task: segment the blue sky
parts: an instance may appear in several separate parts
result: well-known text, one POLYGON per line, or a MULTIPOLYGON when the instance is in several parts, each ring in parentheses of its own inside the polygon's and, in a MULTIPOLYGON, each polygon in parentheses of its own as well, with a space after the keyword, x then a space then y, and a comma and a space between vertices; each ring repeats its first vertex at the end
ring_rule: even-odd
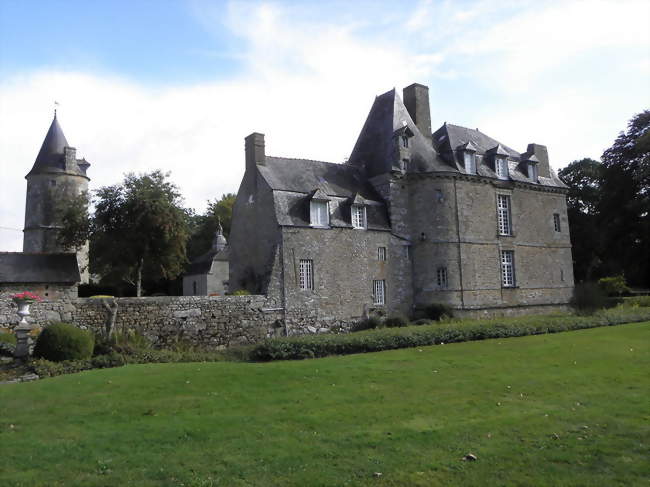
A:
POLYGON ((302 2, 171 0, 92 1, 0 0, 0 250, 20 250, 26 174, 30 169, 51 119, 54 100, 59 102, 59 119, 69 142, 90 161, 91 188, 116 183, 126 171, 167 170, 180 187, 188 205, 202 212, 207 200, 236 190, 243 173, 243 137, 254 130, 266 133, 267 154, 342 162, 348 155, 375 96, 395 87, 399 90, 415 81, 429 85, 434 129, 446 121, 479 129, 521 152, 529 142, 546 143, 555 169, 583 156, 598 158, 634 114, 650 106, 650 35, 647 27, 650 5, 646 0, 476 0, 470 1, 424 0, 405 2, 302 2))

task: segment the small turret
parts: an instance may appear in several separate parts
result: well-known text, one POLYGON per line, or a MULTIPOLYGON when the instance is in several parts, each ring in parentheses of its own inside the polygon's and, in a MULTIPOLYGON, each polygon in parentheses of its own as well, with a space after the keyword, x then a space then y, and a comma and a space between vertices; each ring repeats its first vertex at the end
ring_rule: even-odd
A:
POLYGON ((220 252, 227 247, 227 240, 224 236, 220 220, 218 222, 217 229, 212 245, 212 252, 220 252))

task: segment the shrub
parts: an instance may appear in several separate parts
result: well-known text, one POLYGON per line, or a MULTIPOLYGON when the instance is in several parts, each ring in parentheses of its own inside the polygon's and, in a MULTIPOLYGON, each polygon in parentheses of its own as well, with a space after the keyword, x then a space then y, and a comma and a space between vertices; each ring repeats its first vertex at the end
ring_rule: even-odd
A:
POLYGON ((650 307, 650 296, 636 296, 634 297, 624 298, 623 303, 624 306, 633 306, 646 307, 650 307))
POLYGON ((453 316, 453 309, 449 305, 442 303, 432 303, 423 308, 423 318, 427 318, 431 320, 439 320, 445 317, 452 318, 453 316))
POLYGON ((238 296, 251 295, 250 291, 249 291, 245 289, 241 289, 233 292, 231 295, 236 296, 238 296))
POLYGON ((608 302, 605 294, 601 287, 598 284, 591 282, 581 283, 575 286, 572 298, 570 304, 579 314, 593 314, 596 310, 605 308, 608 302))
POLYGON ((603 292, 608 296, 620 296, 630 293, 630 288, 627 286, 626 281, 623 275, 608 277, 602 278, 598 280, 598 285, 603 292))
POLYGON ((36 342, 34 349, 34 357, 56 362, 68 360, 79 360, 91 358, 94 342, 93 335, 87 331, 78 328, 72 325, 64 323, 56 323, 45 328, 40 334, 36 342))
POLYGON ((418 319, 412 322, 413 325, 421 326, 424 325, 431 325, 432 323, 433 322, 429 319, 425 318, 420 318, 422 319, 418 319))
POLYGON ((80 372, 85 370, 89 370, 99 368, 106 368, 122 366, 127 363, 125 359, 122 355, 115 353, 97 356, 91 359, 77 360, 53 361, 42 359, 33 360, 30 365, 35 374, 41 377, 51 377, 60 375, 80 372))
POLYGON ((15 334, 7 332, 4 332, 0 333, 0 343, 5 343, 13 345, 17 344, 16 343, 16 338, 15 334))
POLYGON ((408 319, 404 316, 400 314, 396 314, 398 315, 394 315, 387 317, 384 321, 383 325, 389 328, 396 327, 403 327, 408 325, 409 323, 408 319))
POLYGON ((381 328, 382 324, 381 319, 377 316, 371 316, 358 322, 352 326, 351 331, 359 331, 371 329, 381 328))
POLYGON ((592 316, 559 315, 533 316, 487 320, 473 320, 434 324, 427 326, 413 326, 363 331, 351 334, 311 335, 269 339, 253 347, 250 353, 250 359, 260 361, 299 359, 356 353, 373 352, 393 349, 494 338, 501 338, 558 332, 650 320, 650 310, 645 308, 631 308, 619 307, 609 310, 602 311, 592 316))

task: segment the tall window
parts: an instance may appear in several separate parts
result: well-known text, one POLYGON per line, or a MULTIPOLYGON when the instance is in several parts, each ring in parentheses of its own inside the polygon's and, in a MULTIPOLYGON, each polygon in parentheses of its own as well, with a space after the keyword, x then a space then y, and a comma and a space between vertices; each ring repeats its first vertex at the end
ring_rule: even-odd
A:
POLYGON ((502 285, 504 287, 515 287, 515 279, 514 256, 514 251, 501 251, 501 263, 502 285))
POLYGON ((404 148, 408 148, 409 146, 409 139, 406 135, 402 135, 404 136, 401 136, 402 145, 404 148))
POLYGON ((465 172, 468 174, 476 174, 476 158, 474 153, 470 152, 464 152, 464 160, 465 172))
POLYGON ((495 163, 496 174, 499 179, 508 179, 508 163, 506 158, 498 157, 500 158, 496 158, 495 163))
POLYGON ((328 202, 324 201, 312 200, 310 203, 310 222, 312 226, 320 226, 324 227, 329 225, 329 219, 328 202))
POLYGON ((307 290, 314 290, 313 264, 313 260, 309 259, 300 259, 299 266, 299 277, 300 289, 307 290))
POLYGON ((352 227, 358 229, 362 229, 366 228, 366 210, 365 206, 359 205, 352 205, 351 213, 352 227))
POLYGON ((561 227, 560 216, 558 213, 554 213, 553 215, 554 227, 555 232, 561 232, 561 227))
POLYGON ((373 305, 385 305, 385 280, 373 280, 373 305))
POLYGON ((448 281, 447 268, 445 267, 439 267, 437 270, 437 284, 439 289, 447 289, 448 287, 448 281))
POLYGON ((192 282, 193 291, 193 295, 197 295, 197 282, 195 281, 192 282))
POLYGON ((386 261, 386 247, 378 247, 377 258, 377 260, 382 261, 386 261))
POLYGON ((511 235, 512 233, 511 217, 510 204, 510 196, 506 195, 497 195, 498 224, 499 235, 511 235))
POLYGON ((528 175, 530 180, 534 182, 538 182, 538 168, 536 163, 530 162, 528 164, 528 175))

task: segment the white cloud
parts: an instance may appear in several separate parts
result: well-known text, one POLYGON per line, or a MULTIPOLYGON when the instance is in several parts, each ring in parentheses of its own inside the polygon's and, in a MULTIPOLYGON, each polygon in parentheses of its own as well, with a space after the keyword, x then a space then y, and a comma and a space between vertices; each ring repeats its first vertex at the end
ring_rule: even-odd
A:
POLYGON ((527 2, 481 0, 476 2, 424 1, 392 27, 384 22, 369 35, 369 25, 335 20, 305 21, 295 10, 275 4, 231 3, 227 9, 199 3, 196 7, 204 27, 223 31, 224 25, 243 42, 229 55, 241 61, 244 68, 238 75, 199 84, 155 87, 104 74, 44 71, 20 75, 0 83, 0 250, 20 250, 23 233, 1 227, 23 228, 25 175, 31 167, 50 122, 54 100, 61 102, 60 121, 69 142, 93 164, 89 172, 93 188, 118 182, 126 171, 141 172, 159 168, 172 173, 172 179, 180 186, 187 205, 203 211, 206 200, 237 190, 244 168, 243 137, 256 130, 266 134, 267 154, 342 162, 349 154, 375 95, 416 81, 430 83, 433 113, 455 123, 476 127, 520 151, 530 142, 546 143, 555 166, 586 156, 598 157, 625 125, 625 121, 648 104, 648 31, 644 24, 650 4, 643 1, 565 1, 527 2))

